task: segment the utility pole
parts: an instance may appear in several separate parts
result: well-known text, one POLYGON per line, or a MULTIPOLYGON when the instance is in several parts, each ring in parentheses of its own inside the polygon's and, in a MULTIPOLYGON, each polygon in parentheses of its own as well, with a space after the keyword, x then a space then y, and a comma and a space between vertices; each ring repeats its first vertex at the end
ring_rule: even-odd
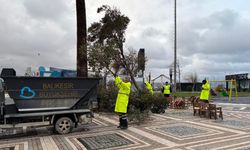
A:
POLYGON ((176 53, 177 49, 177 45, 176 38, 177 40, 176 35, 177 35, 176 30, 177 27, 175 26, 177 26, 176 21, 176 1, 178 0, 174 0, 174 92, 176 92, 176 69, 177 57, 177 53, 176 55, 177 51, 176 53))
POLYGON ((178 76, 179 80, 178 78, 179 88, 180 93, 181 91, 181 87, 180 74, 181 74, 180 71, 180 61, 178 61, 178 76))

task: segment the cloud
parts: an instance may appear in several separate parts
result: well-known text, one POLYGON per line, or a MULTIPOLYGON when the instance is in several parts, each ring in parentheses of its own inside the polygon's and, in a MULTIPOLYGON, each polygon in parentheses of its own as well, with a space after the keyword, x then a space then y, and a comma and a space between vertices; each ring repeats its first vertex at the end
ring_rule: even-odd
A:
POLYGON ((235 73, 244 71, 248 73, 250 68, 245 64, 249 64, 249 60, 246 56, 250 53, 250 45, 248 41, 250 34, 249 26, 250 24, 249 20, 243 17, 237 12, 233 10, 227 9, 223 10, 214 12, 204 17, 194 18, 186 22, 182 21, 179 25, 180 26, 178 42, 179 58, 185 62, 189 61, 188 65, 184 65, 187 63, 182 63, 182 66, 185 72, 190 72, 194 71, 203 76, 207 76, 215 74, 220 74, 220 79, 227 73, 233 72, 235 73), (180 24, 184 24, 183 26, 180 24), (243 68, 243 66, 247 68, 243 68))
MULTIPOLYGON (((250 38, 250 32, 249 6, 249 2, 245 0, 240 1, 214 0, 205 0, 201 1, 193 0, 187 0, 183 1, 177 1, 177 57, 180 64, 182 78, 191 72, 196 72, 201 79, 208 76, 215 78, 224 78, 224 75, 239 72, 249 72, 250 68, 250 62, 248 57, 250 54, 250 45, 248 41, 250 38)), ((14 67, 19 75, 22 75, 27 67, 38 68, 41 64, 47 67, 52 66, 72 69, 76 68, 76 30, 75 1, 69 0, 64 1, 58 0, 13 0, 9 1, 1 0, 0 10, 0 68, 5 67, 14 67)), ((132 47, 137 50, 140 48, 145 48, 148 60, 146 68, 146 75, 150 71, 153 77, 163 73, 167 75, 169 72, 169 66, 173 63, 174 49, 174 1, 159 0, 155 1, 149 0, 138 0, 134 1, 120 0, 95 0, 93 1, 86 1, 87 21, 88 26, 95 21, 99 21, 103 14, 97 14, 96 9, 105 4, 117 7, 124 14, 128 16, 131 20, 126 33, 126 39, 125 48, 132 47)))
POLYGON ((75 32, 75 24, 72 20, 71 16, 71 9, 66 2, 60 1, 52 1, 36 1, 25 0, 21 1, 5 1, 1 7, 1 14, 0 18, 1 22, 0 27, 1 35, 0 40, 1 50, 1 55, 4 56, 0 61, 1 67, 14 67, 19 75, 24 73, 26 67, 38 68, 40 65, 51 66, 57 66, 75 68, 73 62, 75 62, 74 50, 76 41, 75 32), (73 56, 73 59, 68 59, 69 56, 73 56), (72 22, 70 24, 66 21, 72 22), (39 52, 40 56, 37 56, 39 52), (64 61, 69 60, 69 62, 64 61))
POLYGON ((41 19, 49 19, 53 21, 56 20, 58 20, 65 17, 69 11, 67 3, 71 3, 70 2, 69 0, 65 1, 57 0, 53 0, 53 2, 50 1, 52 0, 23 0, 23 6, 24 6, 26 10, 28 15, 32 17, 30 18, 41 19))

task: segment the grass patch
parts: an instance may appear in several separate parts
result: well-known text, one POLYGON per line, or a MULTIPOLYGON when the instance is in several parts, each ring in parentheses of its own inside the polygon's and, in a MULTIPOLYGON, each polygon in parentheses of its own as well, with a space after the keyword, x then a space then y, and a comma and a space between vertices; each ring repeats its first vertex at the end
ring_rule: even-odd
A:
POLYGON ((177 93, 172 93, 173 96, 180 97, 185 97, 198 96, 200 95, 200 92, 175 92, 177 93))
MULTIPOLYGON (((180 92, 172 93, 173 96, 182 97, 187 97, 196 96, 200 96, 200 92, 193 92, 188 91, 184 92, 180 92)), ((238 97, 250 97, 250 92, 238 92, 238 97)), ((233 90, 232 95, 232 97, 235 97, 235 93, 233 90)), ((154 91, 157 93, 162 93, 159 91, 154 91)), ((229 92, 228 93, 229 95, 229 92)))

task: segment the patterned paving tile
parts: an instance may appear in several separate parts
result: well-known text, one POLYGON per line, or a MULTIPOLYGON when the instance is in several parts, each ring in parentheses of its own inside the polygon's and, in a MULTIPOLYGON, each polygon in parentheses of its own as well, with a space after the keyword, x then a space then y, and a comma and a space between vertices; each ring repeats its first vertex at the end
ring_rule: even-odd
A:
POLYGON ((119 131, 114 131, 102 132, 94 135, 92 134, 87 134, 79 136, 73 136, 65 137, 66 141, 71 145, 77 149, 86 149, 90 150, 105 149, 141 149, 139 148, 146 149, 144 148, 149 146, 151 145, 133 136, 122 131, 117 130, 119 131))
POLYGON ((219 123, 224 124, 230 126, 240 127, 245 128, 246 127, 250 128, 250 122, 249 121, 235 120, 225 120, 219 123))
POLYGON ((194 125, 187 123, 174 123, 170 124, 157 126, 146 127, 146 129, 172 138, 174 139, 181 140, 190 139, 200 137, 213 135, 217 135, 223 133, 223 132, 200 126, 194 125))
POLYGON ((15 143, 0 144, 0 150, 28 150, 28 142, 26 141, 24 142, 17 142, 19 143, 13 142, 15 143))
POLYGON ((103 149, 117 147, 133 144, 133 142, 118 134, 114 133, 112 134, 101 135, 88 137, 77 138, 87 149, 92 150, 103 149))
POLYGON ((0 134, 1 138, 3 136, 10 136, 8 135, 12 136, 11 135, 21 134, 23 132, 22 129, 22 128, 11 129, 7 128, 6 129, 4 128, 0 128, 0 134))
POLYGON ((191 146, 187 146, 187 149, 192 150, 201 149, 205 149, 222 150, 237 150, 250 147, 250 143, 249 141, 250 135, 235 135, 237 136, 232 136, 228 138, 221 137, 220 139, 209 141, 203 143, 195 144, 191 146))
MULTIPOLYGON (((250 128, 250 120, 242 119, 235 118, 237 119, 232 118, 234 119, 226 119, 222 120, 210 121, 211 123, 212 124, 224 127, 227 127, 236 129, 245 130, 249 130, 250 128)), ((203 122, 205 122, 204 120, 203 122)))
POLYGON ((14 150, 16 148, 14 147, 3 147, 5 148, 0 148, 0 150, 14 150))
POLYGON ((206 130, 202 130, 197 128, 185 126, 183 125, 179 125, 181 126, 177 126, 167 127, 157 128, 157 130, 163 131, 163 132, 171 134, 178 137, 185 137, 192 136, 208 132, 206 130))
POLYGON ((27 127, 28 134, 22 134, 22 137, 17 133, 22 133, 24 132, 11 130, 7 132, 2 129, 0 133, 11 136, 15 134, 14 138, 5 138, 0 139, 0 150, 47 150, 51 149, 56 150, 74 150, 87 149, 91 150, 100 149, 119 150, 117 149, 130 150, 167 150, 165 149, 172 150, 176 149, 187 150, 205 149, 222 150, 250 150, 250 112, 240 112, 224 111, 224 120, 217 120, 205 118, 201 118, 197 116, 193 116, 192 110, 185 110, 166 110, 166 114, 152 114, 150 119, 145 123, 139 125, 131 124, 128 130, 120 130, 116 128, 118 121, 118 116, 101 114, 96 117, 91 124, 81 126, 72 133, 64 135, 58 135, 48 131, 52 128, 46 127, 33 129, 32 133, 27 127))
POLYGON ((35 129, 33 128, 27 128, 25 132, 22 128, 8 128, 4 129, 6 128, 2 129, 0 127, 0 140, 2 139, 6 139, 16 137, 21 137, 30 136, 37 135, 37 133, 35 129))
POLYGON ((250 147, 245 147, 247 148, 242 148, 238 150, 250 150, 250 147))
POLYGON ((190 110, 180 110, 182 111, 178 110, 173 110, 175 109, 171 110, 164 114, 164 115, 172 117, 180 118, 184 119, 187 118, 185 119, 191 118, 195 118, 193 116, 193 112, 190 110))

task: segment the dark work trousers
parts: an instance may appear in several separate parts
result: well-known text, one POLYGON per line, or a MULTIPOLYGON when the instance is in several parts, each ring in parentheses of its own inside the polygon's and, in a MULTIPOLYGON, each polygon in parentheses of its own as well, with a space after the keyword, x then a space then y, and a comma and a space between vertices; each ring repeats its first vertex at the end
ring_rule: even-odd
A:
POLYGON ((126 113, 120 113, 119 116, 119 127, 122 129, 127 129, 128 128, 128 124, 127 115, 126 113))
POLYGON ((201 103, 209 103, 209 101, 207 100, 200 100, 201 103))
POLYGON ((164 97, 169 97, 171 95, 169 94, 164 94, 164 97))

